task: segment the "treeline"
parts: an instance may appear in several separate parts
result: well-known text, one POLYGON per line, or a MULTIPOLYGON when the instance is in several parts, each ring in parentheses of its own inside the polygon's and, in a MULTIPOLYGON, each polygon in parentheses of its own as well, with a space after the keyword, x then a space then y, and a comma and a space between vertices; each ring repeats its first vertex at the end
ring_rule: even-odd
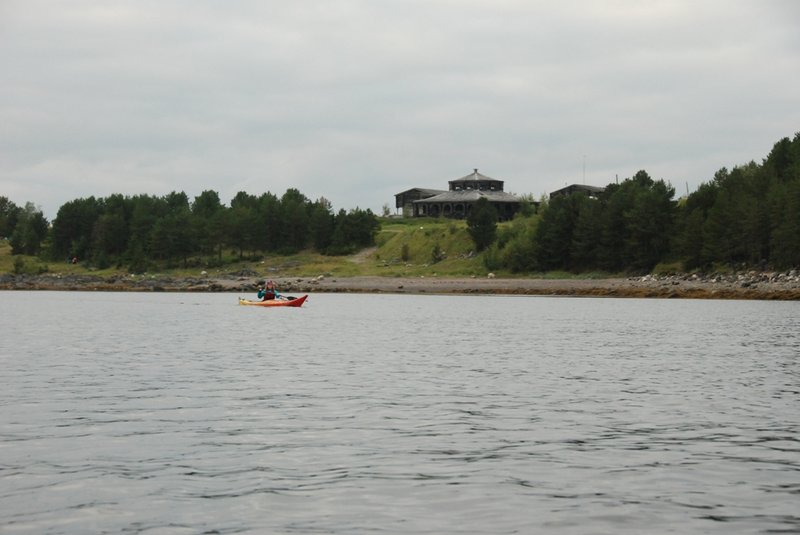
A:
POLYGON ((11 235, 12 253, 38 254, 43 240, 45 244, 41 254, 54 260, 75 258, 101 268, 113 265, 127 266, 134 271, 146 270, 152 261, 160 261, 169 266, 187 265, 190 259, 202 259, 204 266, 222 263, 224 249, 234 250, 240 258, 259 253, 289 254, 311 247, 325 254, 347 254, 359 248, 373 244, 379 225, 377 217, 369 210, 356 209, 334 213, 329 201, 323 198, 313 202, 295 189, 289 189, 280 197, 268 192, 257 197, 241 191, 225 207, 216 191, 206 190, 191 201, 184 192, 173 192, 164 196, 114 194, 105 198, 88 197, 73 200, 61 206, 50 227, 39 211, 35 221, 44 222, 44 234, 38 234, 39 240, 32 238, 29 246, 13 241, 22 221, 21 212, 5 199, 7 218, 0 217, 0 229, 11 235))
POLYGON ((800 132, 792 140, 785 138, 777 142, 761 164, 751 163, 728 170, 724 168, 685 199, 674 201, 675 189, 662 180, 653 180, 644 170, 618 184, 612 182, 596 200, 580 193, 554 198, 541 206, 537 217, 519 218, 509 227, 500 230, 484 256, 486 267, 491 270, 505 268, 515 272, 563 270, 578 272, 597 270, 612 272, 648 272, 660 263, 671 264, 682 270, 707 270, 717 266, 737 266, 787 268, 800 266, 800 132))
MULTIPOLYGON (((612 183, 595 199, 579 193, 544 201, 535 215, 524 209, 511 224, 497 227, 495 214, 488 202, 476 206, 466 224, 488 270, 506 269, 515 272, 571 271, 648 272, 661 263, 682 270, 709 270, 721 266, 783 269, 800 266, 800 134, 778 141, 763 161, 721 170, 686 198, 675 200, 675 189, 663 180, 654 180, 644 170, 619 183, 612 183)), ((223 262, 223 250, 234 250, 240 258, 265 253, 289 254, 310 247, 326 254, 346 254, 373 243, 380 224, 371 210, 340 210, 336 214, 326 199, 311 201, 294 188, 279 197, 268 192, 257 197, 240 191, 226 207, 215 191, 205 191, 190 201, 185 193, 174 192, 162 197, 146 195, 74 199, 61 207, 51 225, 31 202, 21 207, 0 196, 0 237, 8 237, 14 254, 28 254, 58 260, 75 257, 98 267, 125 266, 134 271, 145 270, 153 260, 174 266, 200 260, 205 266, 223 262)))

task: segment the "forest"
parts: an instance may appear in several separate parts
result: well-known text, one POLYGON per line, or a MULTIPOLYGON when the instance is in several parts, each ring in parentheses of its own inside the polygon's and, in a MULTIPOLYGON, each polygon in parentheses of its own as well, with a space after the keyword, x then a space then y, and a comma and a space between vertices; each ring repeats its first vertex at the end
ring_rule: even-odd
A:
POLYGON ((296 189, 289 189, 280 198, 269 192, 256 196, 240 191, 226 207, 216 191, 206 190, 191 201, 184 192, 173 192, 164 196, 114 194, 104 198, 89 197, 72 200, 61 206, 51 225, 29 202, 23 210, 4 197, 0 197, 0 236, 9 235, 13 254, 39 255, 56 261, 73 259, 103 269, 111 266, 126 267, 133 272, 143 272, 154 262, 173 267, 201 261, 207 267, 221 265, 225 248, 237 251, 239 260, 258 251, 290 254, 311 247, 326 254, 346 254, 372 244, 380 225, 376 216, 368 209, 333 212, 330 203, 324 197, 312 202, 296 189))
POLYGON ((788 268, 800 266, 800 132, 791 140, 787 137, 777 142, 762 163, 751 162, 731 169, 721 168, 712 178, 686 197, 675 200, 675 189, 662 179, 655 180, 642 170, 629 179, 607 185, 604 192, 596 199, 577 193, 543 202, 536 216, 518 218, 505 228, 499 228, 496 239, 485 252, 484 263, 489 270, 505 269, 518 273, 560 270, 578 273, 593 271, 616 273, 647 273, 660 264, 670 266, 676 271, 702 271, 725 268, 788 268))
MULTIPOLYGON (((643 169, 624 181, 610 183, 596 199, 580 193, 544 200, 535 212, 529 204, 511 222, 499 224, 488 202, 477 205, 466 222, 468 232, 487 270, 514 273, 569 272, 646 273, 658 268, 676 271, 705 271, 723 269, 779 269, 800 267, 800 133, 779 140, 760 164, 754 161, 728 169, 724 167, 690 194, 676 200, 674 187, 662 179, 655 180, 643 169)), ((155 262, 168 267, 199 263, 206 266, 223 263, 223 250, 234 251, 239 259, 263 253, 290 254, 309 248, 330 255, 348 254, 373 244, 382 222, 369 210, 334 211, 325 197, 313 202, 294 188, 279 197, 269 192, 256 196, 240 191, 226 207, 215 191, 204 191, 192 200, 182 191, 159 197, 148 195, 77 198, 62 205, 51 224, 30 201, 22 208, 0 195, 0 237, 8 237, 13 254, 26 254, 57 261, 75 258, 99 268, 118 266, 139 273, 155 262)))

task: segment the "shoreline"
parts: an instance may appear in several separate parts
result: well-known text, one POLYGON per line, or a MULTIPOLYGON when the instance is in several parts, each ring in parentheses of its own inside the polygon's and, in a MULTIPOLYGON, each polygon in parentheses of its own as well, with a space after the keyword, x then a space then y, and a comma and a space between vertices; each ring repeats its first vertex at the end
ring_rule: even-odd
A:
MULTIPOLYGON (((525 295, 591 297, 714 299, 734 299, 800 301, 800 275, 793 271, 785 273, 763 273, 749 272, 745 274, 703 277, 696 275, 645 276, 641 277, 589 279, 494 278, 398 277, 359 276, 353 277, 320 276, 316 277, 272 277, 281 293, 381 293, 404 294, 525 295)), ((108 291, 131 292, 220 292, 239 293, 244 295, 255 294, 258 281, 263 281, 265 277, 242 274, 180 278, 154 275, 136 275, 105 277, 90 275, 75 275, 44 274, 40 275, 0 275, 0 290, 21 291, 108 291)))

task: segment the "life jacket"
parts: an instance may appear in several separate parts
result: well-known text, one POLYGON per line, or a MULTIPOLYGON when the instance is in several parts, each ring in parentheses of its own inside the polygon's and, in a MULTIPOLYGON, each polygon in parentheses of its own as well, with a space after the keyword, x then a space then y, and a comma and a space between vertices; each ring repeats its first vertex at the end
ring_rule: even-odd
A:
POLYGON ((266 289, 260 289, 257 295, 259 299, 264 300, 270 300, 275 299, 276 293, 274 289, 264 288, 266 289))

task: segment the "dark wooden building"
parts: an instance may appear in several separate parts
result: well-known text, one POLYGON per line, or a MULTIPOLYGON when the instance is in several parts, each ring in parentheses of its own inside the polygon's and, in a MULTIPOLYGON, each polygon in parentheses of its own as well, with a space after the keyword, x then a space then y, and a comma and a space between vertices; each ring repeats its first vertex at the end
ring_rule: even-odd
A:
POLYGON ((606 188, 579 184, 573 184, 550 193, 550 199, 560 196, 568 196, 576 192, 580 192, 584 193, 591 198, 598 198, 600 194, 604 192, 606 188))
POLYGON ((434 217, 465 218, 479 199, 484 198, 497 210, 499 220, 509 220, 520 210, 521 199, 503 191, 504 182, 481 174, 475 168, 472 174, 449 181, 449 190, 437 190, 418 188, 411 189, 396 195, 396 204, 398 208, 403 207, 404 215, 415 217, 434 217))
POLYGON ((395 195, 397 209, 402 209, 403 216, 410 217, 414 215, 414 202, 422 199, 426 199, 445 192, 446 190, 431 189, 423 188, 413 188, 395 195))

